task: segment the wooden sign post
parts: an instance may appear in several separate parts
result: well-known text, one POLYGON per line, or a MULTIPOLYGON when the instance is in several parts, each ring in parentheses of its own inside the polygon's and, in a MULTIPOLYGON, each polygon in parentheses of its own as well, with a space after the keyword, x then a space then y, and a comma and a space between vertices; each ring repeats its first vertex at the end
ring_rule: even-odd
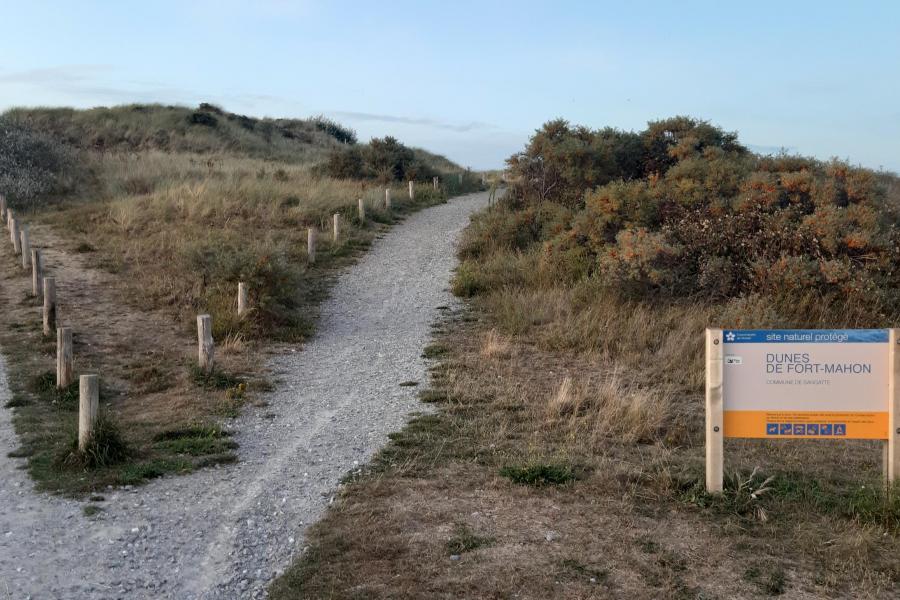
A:
POLYGON ((721 329, 706 329, 706 417, 705 421, 706 437, 706 486, 708 492, 717 493, 723 491, 724 471, 723 394, 723 342, 721 329))

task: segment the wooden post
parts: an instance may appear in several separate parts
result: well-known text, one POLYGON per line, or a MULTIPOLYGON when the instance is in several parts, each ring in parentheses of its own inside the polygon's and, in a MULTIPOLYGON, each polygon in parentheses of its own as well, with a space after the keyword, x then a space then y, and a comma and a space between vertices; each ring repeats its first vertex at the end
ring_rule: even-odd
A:
POLYGON ((461 186, 463 182, 463 173, 459 173, 458 176, 458 181, 461 186))
POLYGON ((32 276, 32 295, 35 297, 41 297, 42 285, 42 259, 40 249, 32 249, 31 252, 32 276))
POLYGON ((392 206, 391 203, 391 192, 390 188, 386 188, 385 191, 385 195, 384 206, 385 210, 390 211, 392 206))
POLYGON ((5 195, 0 194, 0 219, 5 219, 7 210, 7 204, 5 195))
POLYGON ((238 296, 237 313, 239 317, 243 316, 248 310, 248 294, 247 287, 245 282, 238 282, 238 296))
POLYGON ((433 187, 435 191, 437 191, 439 187, 439 177, 435 176, 433 178, 433 187))
POLYGON ((99 379, 98 375, 81 375, 79 381, 79 421, 78 446, 80 451, 84 451, 89 443, 99 412, 99 379))
POLYGON ((207 374, 212 371, 214 363, 214 343, 212 335, 212 321, 210 315, 206 314, 197 316, 198 344, 198 360, 200 369, 207 374))
POLYGON ((56 329, 57 313, 57 305, 55 277, 43 277, 43 336, 49 336, 56 329))
POLYGON ((721 329, 708 329, 706 331, 706 411, 705 418, 706 440, 706 488, 708 493, 719 493, 723 491, 724 477, 723 392, 724 363, 723 358, 723 335, 721 329))
POLYGON ((308 229, 308 263, 311 264, 315 263, 316 257, 316 251, 317 231, 313 226, 308 229))
POLYGON ((23 269, 27 269, 31 263, 31 253, 29 233, 27 224, 23 224, 20 233, 22 260, 23 269))
POLYGON ((57 351, 56 384, 56 388, 64 388, 70 385, 74 380, 73 353, 73 337, 71 328, 67 327, 62 327, 57 329, 57 351))
MULTIPOLYGON (((6 221, 7 227, 11 232, 12 226, 12 222, 14 217, 13 210, 9 208, 8 207, 6 214, 6 221)), ((11 240, 12 242, 12 237, 11 240)))
POLYGON ((366 219, 364 198, 358 198, 358 212, 359 218, 362 224, 365 224, 366 219))
POLYGON ((333 242, 336 243, 339 241, 340 233, 340 215, 341 214, 337 213, 333 215, 333 242))
POLYGON ((20 232, 18 220, 19 219, 13 218, 11 222, 11 228, 10 232, 13 245, 14 252, 18 255, 21 251, 21 243, 20 232))
POLYGON ((886 484, 890 486, 900 480, 900 329, 889 329, 889 336, 889 369, 889 377, 888 438, 885 444, 885 470, 886 484))
POLYGON ((414 200, 415 193, 414 190, 414 184, 413 180, 408 182, 409 194, 409 198, 411 201, 414 200))

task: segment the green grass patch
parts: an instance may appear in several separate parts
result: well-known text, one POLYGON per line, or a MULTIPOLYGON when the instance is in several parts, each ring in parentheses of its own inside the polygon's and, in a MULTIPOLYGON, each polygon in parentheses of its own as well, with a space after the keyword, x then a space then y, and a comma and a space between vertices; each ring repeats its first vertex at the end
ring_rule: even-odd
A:
POLYGON ((61 468, 92 469, 98 469, 112 466, 126 461, 133 455, 133 451, 126 442, 117 424, 102 412, 95 424, 88 442, 83 450, 79 448, 77 435, 73 435, 70 444, 58 458, 58 464, 61 468))
POLYGON ((191 365, 191 377, 195 384, 205 389, 211 389, 226 390, 230 388, 235 388, 245 382, 236 376, 225 372, 218 368, 214 368, 208 372, 205 371, 196 365, 191 365))
POLYGON ((900 533, 900 485, 888 491, 881 485, 871 483, 861 484, 846 478, 817 478, 801 472, 791 472, 768 475, 756 468, 751 472, 732 472, 726 476, 723 494, 706 493, 703 475, 695 471, 676 483, 676 493, 681 501, 709 510, 718 515, 733 515, 748 521, 770 521, 801 512, 815 511, 820 514, 842 518, 862 524, 879 526, 892 533, 900 533))
POLYGON ((82 511, 85 517, 91 518, 98 515, 104 510, 103 507, 98 506, 94 504, 88 504, 83 507, 82 511))
POLYGON ((758 563, 747 568, 743 575, 744 580, 754 584, 758 588, 760 592, 768 596, 777 596, 785 593, 787 586, 787 579, 785 570, 781 565, 768 563, 758 563))
POLYGON ((448 345, 441 343, 432 343, 425 347, 422 354, 422 357, 428 359, 433 359, 438 358, 446 354, 449 350, 448 345))
POLYGON ((445 390, 435 389, 426 389, 428 390, 423 390, 418 394, 420 401, 427 403, 437 403, 446 401, 449 397, 445 390))
POLYGON ((74 381, 68 386, 61 388, 56 388, 56 372, 48 370, 33 376, 29 381, 27 386, 27 390, 42 400, 58 406, 64 409, 77 409, 79 400, 79 385, 78 381, 74 381))
POLYGON ((223 431, 216 425, 204 426, 198 425, 185 428, 171 430, 160 433, 154 439, 156 448, 173 454, 195 456, 221 454, 237 448, 237 443, 230 439, 230 433, 223 431))
POLYGON ((572 482, 577 478, 573 468, 563 465, 541 463, 521 466, 505 466, 500 469, 500 475, 509 479, 515 483, 535 487, 541 487, 561 485, 572 482))
POLYGON ((161 477, 168 474, 181 474, 190 472, 194 470, 194 465, 190 461, 182 459, 156 459, 149 461, 128 465, 121 469, 118 475, 118 483, 122 485, 133 485, 143 483, 149 480, 161 477))
POLYGON ((467 526, 463 524, 459 524, 455 529, 453 536, 447 542, 445 546, 448 553, 452 555, 458 555, 491 545, 495 540, 491 537, 477 535, 467 526))

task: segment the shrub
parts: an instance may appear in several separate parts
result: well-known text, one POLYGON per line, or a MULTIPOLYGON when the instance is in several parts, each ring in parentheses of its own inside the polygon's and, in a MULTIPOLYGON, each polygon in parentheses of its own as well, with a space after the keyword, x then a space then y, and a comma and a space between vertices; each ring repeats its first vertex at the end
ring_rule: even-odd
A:
POLYGON ((355 131, 336 122, 328 118, 323 115, 319 115, 311 120, 316 129, 324 132, 331 136, 341 143, 353 145, 357 143, 357 137, 355 131))
POLYGON ((0 191, 6 195, 11 206, 22 207, 32 205, 52 195, 66 193, 75 188, 81 159, 75 150, 49 135, 35 131, 27 126, 14 123, 5 118, 0 118, 0 191))
POLYGON ((193 125, 200 125, 210 127, 216 127, 219 121, 213 116, 205 112, 198 111, 190 114, 188 118, 188 122, 193 125))

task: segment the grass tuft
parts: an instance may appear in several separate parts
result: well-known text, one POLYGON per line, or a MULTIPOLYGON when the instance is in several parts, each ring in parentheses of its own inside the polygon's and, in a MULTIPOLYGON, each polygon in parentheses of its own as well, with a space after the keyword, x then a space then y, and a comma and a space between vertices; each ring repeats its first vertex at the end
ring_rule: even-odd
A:
POLYGON ((102 411, 84 450, 79 449, 77 435, 74 435, 70 444, 58 458, 58 464, 62 467, 71 467, 83 469, 100 469, 121 463, 129 459, 134 454, 120 432, 119 426, 106 415, 102 411))
POLYGON ((447 542, 445 547, 448 553, 452 555, 458 555, 491 545, 495 540, 491 537, 476 535, 467 525, 459 524, 455 528, 453 536, 447 542))
POLYGON ((570 467, 562 465, 537 463, 523 466, 505 466, 500 469, 500 475, 509 479, 515 483, 535 487, 555 486, 570 483, 576 479, 576 475, 570 467))

